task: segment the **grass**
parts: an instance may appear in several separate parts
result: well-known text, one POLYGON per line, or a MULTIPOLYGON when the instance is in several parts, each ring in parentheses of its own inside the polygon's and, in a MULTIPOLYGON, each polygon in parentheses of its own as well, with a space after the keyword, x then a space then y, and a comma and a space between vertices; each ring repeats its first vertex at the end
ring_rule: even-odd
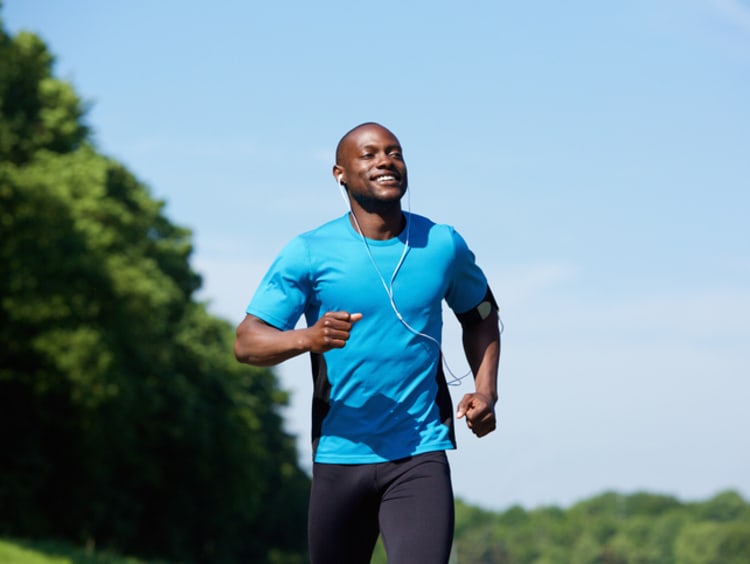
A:
POLYGON ((26 541, 6 538, 0 540, 0 564, 159 564, 153 560, 149 562, 104 551, 100 552, 75 546, 68 543, 55 541, 26 541))

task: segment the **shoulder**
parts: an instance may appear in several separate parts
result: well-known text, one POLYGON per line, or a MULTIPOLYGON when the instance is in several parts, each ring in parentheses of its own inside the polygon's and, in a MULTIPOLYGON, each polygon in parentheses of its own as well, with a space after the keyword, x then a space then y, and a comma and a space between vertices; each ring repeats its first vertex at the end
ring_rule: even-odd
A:
POLYGON ((420 241, 431 246, 445 246, 451 249, 461 248, 466 245, 464 240, 453 225, 436 222, 424 216, 416 214, 409 214, 411 225, 411 231, 410 235, 414 242, 420 241))
POLYGON ((294 239, 297 240, 307 242, 313 242, 319 239, 327 239, 331 237, 339 237, 346 232, 349 224, 347 216, 345 215, 336 218, 308 231, 302 233, 294 239))
POLYGON ((408 216, 412 224, 412 228, 416 230, 432 231, 447 235, 451 235, 457 231, 453 225, 444 223, 437 222, 425 216, 408 212, 408 216))
POLYGON ((435 222, 429 218, 421 215, 409 212, 404 212, 411 224, 411 229, 424 230, 429 230, 434 227, 440 225, 435 222))
POLYGON ((305 248, 319 240, 324 240, 333 237, 340 237, 342 232, 346 230, 345 216, 339 217, 307 231, 300 233, 287 242, 284 250, 305 248))
POLYGON ((333 254, 341 251, 341 241, 346 241, 349 237, 347 231, 348 221, 345 216, 325 223, 315 228, 297 235, 289 241, 280 252, 277 260, 285 261, 292 261, 306 264, 309 269, 320 261, 324 261, 333 254))

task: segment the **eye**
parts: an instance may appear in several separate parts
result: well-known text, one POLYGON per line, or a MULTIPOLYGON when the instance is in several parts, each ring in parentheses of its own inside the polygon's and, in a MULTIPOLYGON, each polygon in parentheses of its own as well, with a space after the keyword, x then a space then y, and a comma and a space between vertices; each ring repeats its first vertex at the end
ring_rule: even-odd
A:
POLYGON ((389 153, 390 156, 397 159, 402 160, 403 158, 402 154, 400 151, 394 150, 389 153))
POLYGON ((361 155, 361 158, 364 159, 370 159, 374 157, 374 154, 369 152, 361 155))

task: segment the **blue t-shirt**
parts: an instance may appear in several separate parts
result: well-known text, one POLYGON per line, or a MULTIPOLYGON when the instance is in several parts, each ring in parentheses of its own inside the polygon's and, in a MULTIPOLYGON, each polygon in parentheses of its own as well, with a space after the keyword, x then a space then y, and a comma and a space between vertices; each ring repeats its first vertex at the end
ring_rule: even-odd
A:
POLYGON ((367 246, 351 225, 348 214, 292 239, 271 265, 246 311, 280 330, 293 329, 302 314, 310 327, 328 310, 363 314, 363 318, 355 324, 345 347, 312 356, 314 386, 312 435, 315 462, 327 463, 371 463, 394 460, 425 452, 455 448, 452 406, 442 370, 440 349, 436 341, 441 342, 443 298, 457 315, 477 306, 488 292, 487 281, 462 237, 450 226, 437 224, 416 214, 405 214, 407 225, 399 237, 383 241, 367 239, 367 246), (408 233, 408 250, 392 284, 393 302, 412 332, 397 317, 386 289, 403 253, 408 233))

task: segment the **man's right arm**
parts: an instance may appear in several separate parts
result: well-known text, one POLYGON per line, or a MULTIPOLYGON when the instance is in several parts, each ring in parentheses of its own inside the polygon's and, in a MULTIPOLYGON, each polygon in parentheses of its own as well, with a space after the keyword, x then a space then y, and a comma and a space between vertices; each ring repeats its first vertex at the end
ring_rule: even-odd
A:
POLYGON ((234 353, 238 361, 257 366, 272 366, 299 355, 307 352, 322 353, 334 348, 342 348, 348 339, 353 326, 363 315, 359 313, 350 314, 346 312, 326 312, 312 327, 282 331, 268 324, 259 318, 248 314, 237 328, 234 353))

